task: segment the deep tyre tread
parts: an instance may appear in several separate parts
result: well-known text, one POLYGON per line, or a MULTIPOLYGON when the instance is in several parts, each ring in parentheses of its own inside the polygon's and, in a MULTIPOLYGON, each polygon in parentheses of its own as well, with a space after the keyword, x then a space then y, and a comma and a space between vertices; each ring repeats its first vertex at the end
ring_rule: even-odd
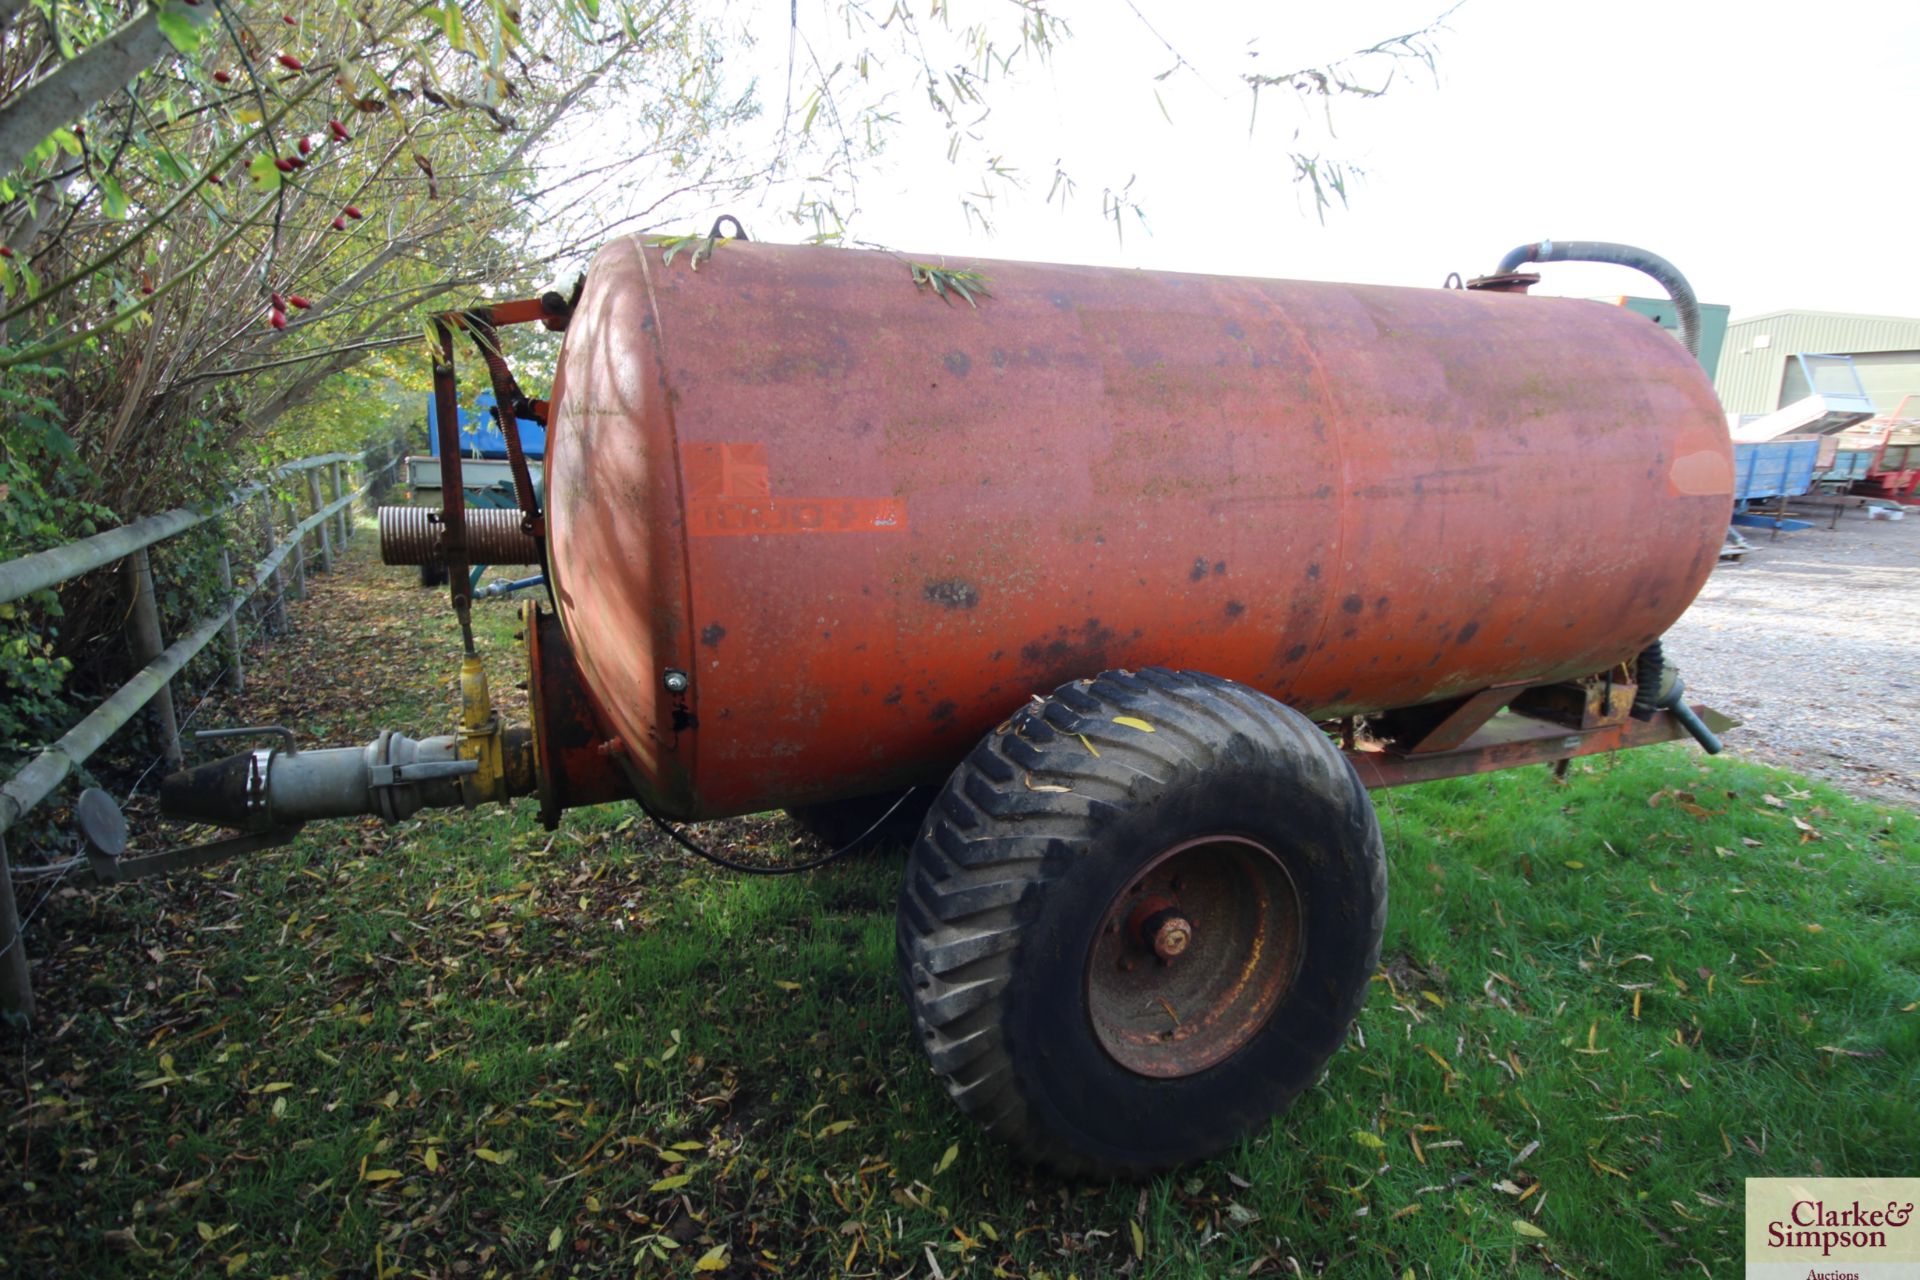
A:
POLYGON ((1072 1175, 1140 1176, 1217 1153, 1260 1128, 1315 1080, 1359 1011, 1378 960, 1387 902, 1383 843, 1367 792, 1341 752, 1312 721, 1252 689, 1207 674, 1153 668, 1076 681, 1028 704, 975 747, 931 804, 904 876, 896 928, 899 975, 923 1049, 962 1111, 1029 1160, 1072 1175), (1087 1012, 1086 967, 1092 929, 1141 865, 1181 841, 1215 835, 1251 839, 1274 851, 1299 891, 1304 922, 1299 974, 1265 1024, 1233 1055, 1195 1074, 1164 1079, 1130 1072, 1101 1049, 1087 1012), (1117 722, 1121 716, 1153 725, 1151 734, 1117 722))

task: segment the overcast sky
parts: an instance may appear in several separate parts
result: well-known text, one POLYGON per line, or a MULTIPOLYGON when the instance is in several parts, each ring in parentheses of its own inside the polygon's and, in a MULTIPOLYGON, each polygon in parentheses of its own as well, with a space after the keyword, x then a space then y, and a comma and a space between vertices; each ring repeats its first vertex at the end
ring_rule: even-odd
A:
MULTIPOLYGON (((1075 30, 1048 67, 999 90, 987 128, 996 145, 1031 178, 1028 198, 1001 202, 995 235, 969 228, 953 195, 972 175, 947 165, 937 136, 903 135, 860 191, 863 236, 908 251, 1303 278, 1437 286, 1449 271, 1487 272, 1509 247, 1543 238, 1623 240, 1663 254, 1689 276, 1703 301, 1730 304, 1736 317, 1790 307, 1920 316, 1920 4, 1829 0, 1819 4, 1688 0, 1612 0, 1604 5, 1465 0, 1439 39, 1439 77, 1405 66, 1383 99, 1334 102, 1332 151, 1369 171, 1322 227, 1287 176, 1284 154, 1290 132, 1315 120, 1275 92, 1264 98, 1252 137, 1242 70, 1289 70, 1422 25, 1446 6, 1386 0, 1346 6, 1135 0, 1141 19, 1121 0, 1060 1, 1075 30), (1100 187, 1132 175, 1149 229, 1129 224, 1123 244, 1100 219, 1100 187), (1056 155, 1081 181, 1067 215, 1043 202, 1056 155), (1173 62, 1160 36, 1199 70, 1152 80, 1173 62)), ((1658 294, 1658 287, 1621 268, 1549 265, 1543 291, 1579 295, 1658 294)), ((776 108, 784 73, 787 0, 771 0, 758 20, 765 91, 776 108)), ((801 0, 802 28, 833 41, 821 0, 801 0)), ((799 238, 768 209, 748 221, 768 239, 799 238)))

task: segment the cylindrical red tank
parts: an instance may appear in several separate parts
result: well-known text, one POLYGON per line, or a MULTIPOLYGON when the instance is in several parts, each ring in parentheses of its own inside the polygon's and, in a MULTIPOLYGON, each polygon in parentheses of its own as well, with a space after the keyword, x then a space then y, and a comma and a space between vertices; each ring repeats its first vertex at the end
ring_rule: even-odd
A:
POLYGON ((986 278, 978 309, 915 284, 910 261, 896 254, 727 242, 699 265, 630 236, 603 247, 591 267, 560 356, 546 466, 551 560, 561 620, 602 716, 619 733, 652 804, 675 817, 716 817, 936 780, 1027 696, 1108 668, 1162 665, 1224 674, 1319 717, 1419 704, 1499 684, 1578 677, 1630 658, 1678 618, 1714 566, 1732 501, 1730 439, 1707 377, 1682 347, 1635 312, 1579 300, 993 262, 953 262, 986 278))

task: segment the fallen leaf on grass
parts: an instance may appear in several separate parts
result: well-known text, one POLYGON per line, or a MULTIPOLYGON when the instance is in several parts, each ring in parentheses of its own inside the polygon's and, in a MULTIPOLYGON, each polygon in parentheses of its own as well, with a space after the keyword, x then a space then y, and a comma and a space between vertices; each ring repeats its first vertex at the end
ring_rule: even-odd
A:
POLYGON ((957 1143, 949 1146, 945 1151, 933 1170, 933 1176, 937 1176, 951 1166, 957 1156, 959 1148, 957 1143))
POLYGON ((689 1184, 692 1180, 692 1174, 682 1174, 662 1178, 653 1183, 648 1190, 655 1193, 676 1190, 689 1184))
POLYGON ((717 1272, 722 1270, 728 1265, 729 1257, 728 1245, 722 1244, 714 1246, 699 1258, 693 1267, 696 1272, 717 1272))
POLYGON ((1382 1150, 1385 1146, 1384 1141, 1373 1132, 1361 1130, 1356 1130, 1351 1134, 1354 1140, 1362 1145, 1374 1150, 1382 1150))
POLYGON ((374 1169, 366 1172, 363 1176, 364 1181, 375 1183, 393 1180, 402 1177, 402 1172, 396 1169, 374 1169))
POLYGON ((503 1165, 511 1159, 513 1153, 509 1151, 504 1153, 486 1148, 476 1148, 473 1153, 478 1159, 497 1165, 503 1165))
POLYGON ((1517 1234, 1534 1239, 1547 1239, 1547 1233, 1533 1224, 1520 1219, 1514 1219, 1511 1224, 1512 1228, 1517 1234))

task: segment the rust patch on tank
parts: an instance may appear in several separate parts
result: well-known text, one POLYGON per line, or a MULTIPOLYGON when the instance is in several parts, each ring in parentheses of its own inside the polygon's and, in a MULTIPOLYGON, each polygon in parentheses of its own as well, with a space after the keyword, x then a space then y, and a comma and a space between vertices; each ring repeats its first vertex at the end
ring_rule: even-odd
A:
POLYGON ((971 584, 961 579, 946 579, 928 583, 924 589, 925 598, 930 602, 951 610, 971 610, 979 603, 979 591, 971 584))

